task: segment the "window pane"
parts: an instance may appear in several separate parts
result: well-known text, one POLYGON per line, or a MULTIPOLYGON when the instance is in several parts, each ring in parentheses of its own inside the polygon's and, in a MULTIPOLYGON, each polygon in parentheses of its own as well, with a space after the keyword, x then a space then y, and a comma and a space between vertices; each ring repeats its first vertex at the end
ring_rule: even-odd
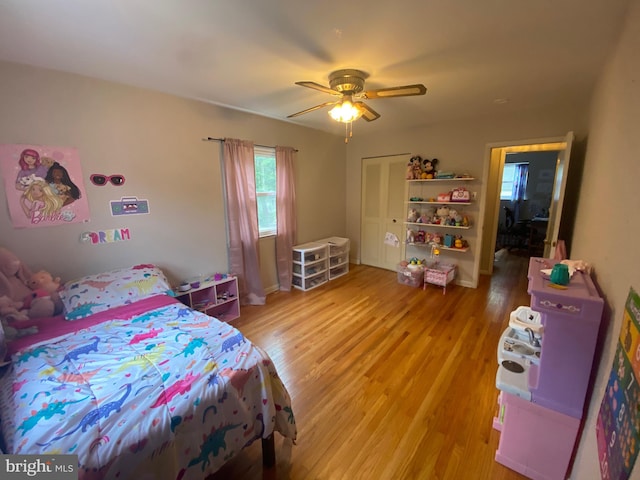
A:
POLYGON ((260 232, 267 230, 275 232, 277 227, 276 220, 276 200, 275 195, 271 195, 267 196, 257 196, 258 220, 259 228, 260 232))
POLYGON ((275 161, 275 157, 267 157, 256 154, 255 159, 256 190, 258 192, 276 192, 276 180, 275 161))
POLYGON ((511 200, 513 195, 514 180, 515 176, 516 168, 515 169, 516 164, 505 164, 503 169, 502 186, 501 184, 500 199, 503 200, 511 200))
POLYGON ((276 172, 275 149, 263 147, 256 147, 254 151, 255 174, 257 203, 258 223, 260 236, 274 235, 277 231, 276 192, 276 172))

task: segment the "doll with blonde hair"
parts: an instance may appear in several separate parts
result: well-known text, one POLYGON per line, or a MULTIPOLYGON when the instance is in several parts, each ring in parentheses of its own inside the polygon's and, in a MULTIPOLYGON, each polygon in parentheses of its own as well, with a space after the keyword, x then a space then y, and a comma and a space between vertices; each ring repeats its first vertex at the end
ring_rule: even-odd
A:
POLYGON ((45 181, 40 179, 36 179, 28 185, 20 200, 23 211, 28 218, 33 219, 38 215, 43 216, 49 216, 55 213, 62 208, 64 201, 52 191, 50 186, 45 181))

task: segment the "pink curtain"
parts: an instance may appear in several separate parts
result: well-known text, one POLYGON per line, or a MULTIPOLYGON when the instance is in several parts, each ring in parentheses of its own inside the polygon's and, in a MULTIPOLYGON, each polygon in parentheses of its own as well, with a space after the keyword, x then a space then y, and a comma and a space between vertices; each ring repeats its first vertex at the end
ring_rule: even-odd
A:
POLYGON ((238 276, 238 282, 240 303, 246 305, 265 305, 265 294, 260 274, 258 242, 259 236, 255 187, 254 146, 252 142, 234 139, 224 139, 224 168, 227 205, 227 216, 229 235, 229 263, 230 271, 238 276))
POLYGON ((295 182, 294 169, 294 162, 295 150, 290 147, 276 146, 276 183, 277 232, 276 239, 276 260, 280 291, 291 291, 292 267, 292 248, 295 244, 297 235, 295 182))

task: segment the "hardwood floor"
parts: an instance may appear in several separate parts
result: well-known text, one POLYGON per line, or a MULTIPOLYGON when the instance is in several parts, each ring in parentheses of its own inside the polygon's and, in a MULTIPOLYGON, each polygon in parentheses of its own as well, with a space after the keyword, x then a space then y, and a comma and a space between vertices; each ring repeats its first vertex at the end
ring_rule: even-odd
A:
POLYGON ((395 272, 352 264, 350 273, 312 291, 269 294, 266 307, 243 307, 240 319, 233 322, 247 337, 269 353, 291 395, 299 437, 295 445, 276 434, 276 467, 262 471, 260 442, 254 443, 209 479, 289 479, 293 480, 336 479, 434 479, 513 480, 526 478, 493 461, 500 434, 491 427, 498 393, 495 387, 496 349, 500 334, 507 325, 509 313, 517 306, 529 304, 526 275, 528 258, 506 254, 496 261, 494 276, 483 276, 477 290, 451 285, 444 296, 440 287, 429 286, 424 290, 398 284, 395 272))

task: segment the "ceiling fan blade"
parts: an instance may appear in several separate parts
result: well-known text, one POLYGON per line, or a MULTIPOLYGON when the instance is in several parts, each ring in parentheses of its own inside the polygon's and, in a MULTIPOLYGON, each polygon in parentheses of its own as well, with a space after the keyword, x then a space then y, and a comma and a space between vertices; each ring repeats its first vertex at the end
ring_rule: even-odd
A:
POLYGON ((342 93, 338 91, 311 81, 302 81, 294 83, 298 85, 313 89, 318 90, 325 93, 338 96, 342 96, 342 93))
POLYGON ((426 92, 426 87, 421 84, 414 84, 412 85, 408 85, 365 91, 358 95, 361 98, 368 99, 383 98, 388 97, 411 96, 424 95, 426 92))
POLYGON ((335 102, 327 102, 307 109, 287 116, 287 118, 291 118, 305 114, 322 108, 340 103, 339 101, 335 102))
POLYGON ((360 109, 362 112, 362 118, 369 122, 378 119, 381 115, 364 103, 362 102, 356 102, 356 104, 360 109))

